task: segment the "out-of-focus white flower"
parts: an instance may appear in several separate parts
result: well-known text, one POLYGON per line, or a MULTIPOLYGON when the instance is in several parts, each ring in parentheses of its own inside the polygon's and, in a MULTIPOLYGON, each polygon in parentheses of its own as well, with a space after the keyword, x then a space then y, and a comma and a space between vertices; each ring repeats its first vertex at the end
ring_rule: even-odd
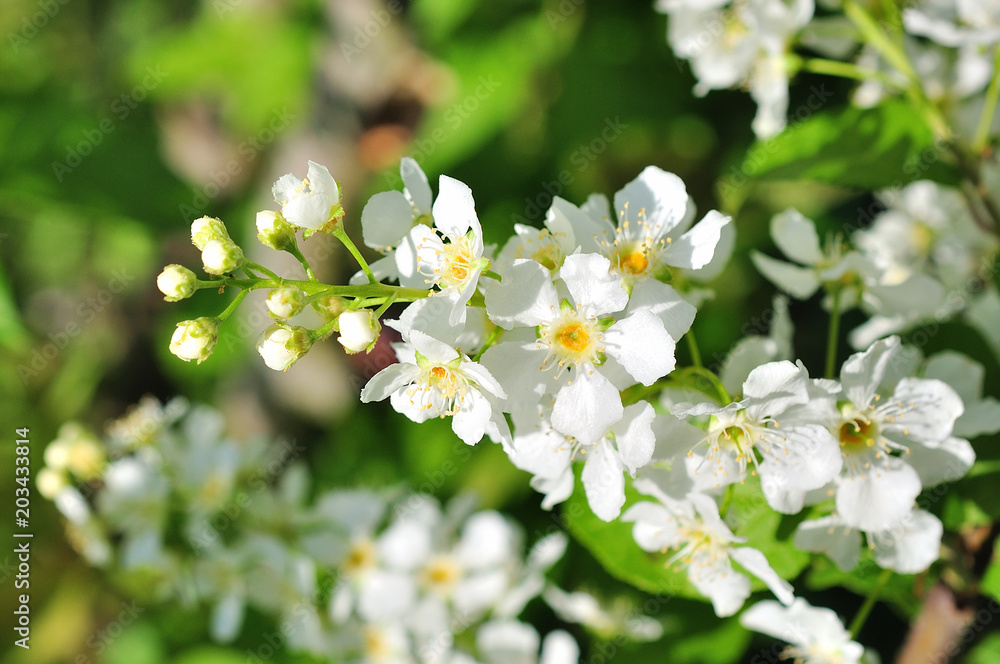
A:
POLYGON ((340 194, 338 185, 326 167, 309 160, 306 179, 300 179, 291 174, 282 175, 273 185, 272 191, 275 202, 281 206, 282 217, 292 225, 309 229, 319 229, 329 222, 343 216, 343 210, 340 206, 340 194))
POLYGON ((759 271, 770 281, 796 299, 809 299, 823 284, 836 283, 841 291, 840 306, 842 310, 855 305, 864 286, 877 280, 879 271, 869 260, 856 251, 845 251, 841 244, 835 241, 822 248, 814 223, 792 208, 772 217, 770 228, 772 238, 781 251, 795 263, 777 260, 757 251, 752 252, 751 259, 759 271))
POLYGON ((207 273, 215 275, 222 275, 235 271, 244 263, 244 254, 241 248, 233 242, 228 240, 213 239, 207 243, 202 251, 203 268, 207 273))
POLYGON ((381 328, 372 311, 368 309, 344 312, 338 319, 340 334, 337 340, 350 352, 356 353, 370 350, 378 339, 381 328))
POLYGON ((710 90, 747 85, 759 108, 752 127, 759 138, 766 139, 778 133, 784 128, 788 102, 788 77, 783 60, 797 32, 809 22, 814 12, 814 0, 757 0, 735 3, 725 8, 726 1, 660 0, 656 5, 657 10, 669 15, 668 40, 678 56, 689 60, 698 81, 693 91, 700 97, 710 90))
POLYGON ((164 295, 165 301, 174 302, 190 297, 195 292, 197 285, 197 277, 190 269, 177 264, 172 264, 165 267, 163 271, 157 276, 157 287, 164 295))
POLYGON ((633 522, 633 537, 643 550, 651 552, 679 549, 667 563, 676 562, 687 569, 688 578, 697 590, 709 598, 717 615, 724 618, 737 612, 751 593, 750 579, 733 568, 733 561, 763 581, 784 605, 793 601, 792 587, 774 572, 763 553, 751 547, 735 546, 744 542, 745 538, 735 536, 720 518, 718 507, 713 499, 703 494, 692 493, 682 502, 668 496, 650 479, 638 479, 633 486, 639 492, 656 498, 658 502, 643 501, 630 506, 621 520, 633 522))
POLYGON ((45 463, 50 469, 58 471, 69 471, 77 478, 87 481, 98 477, 105 467, 107 460, 104 450, 98 439, 86 428, 75 422, 68 422, 60 427, 57 438, 48 445, 44 455, 45 463))
POLYGON ((509 444, 510 433, 501 413, 491 405, 491 399, 506 399, 506 392, 487 369, 480 364, 459 353, 456 349, 417 330, 411 330, 408 343, 396 348, 399 362, 383 369, 371 379, 361 392, 362 402, 379 401, 389 397, 394 409, 416 422, 422 422, 434 417, 452 416, 452 429, 466 444, 475 445, 486 433, 509 444))
POLYGON ((212 317, 202 317, 197 319, 179 322, 172 336, 169 348, 171 353, 185 361, 195 360, 199 364, 210 356, 218 340, 219 319, 212 317))
POLYGON ((291 326, 283 324, 274 324, 266 329, 261 335, 256 346, 258 352, 268 367, 277 371, 286 371, 301 357, 308 352, 314 341, 308 329, 298 326, 291 326))
POLYGON ((910 33, 928 38, 942 45, 952 47, 960 47, 972 45, 987 46, 1000 43, 1000 3, 995 0, 957 0, 953 2, 938 0, 925 0, 903 10, 903 24, 910 33))
POLYGON ((791 645, 782 653, 782 657, 806 664, 860 664, 865 648, 853 640, 836 613, 829 609, 813 607, 801 598, 796 598, 788 607, 773 601, 761 601, 746 610, 740 617, 740 622, 744 627, 785 641, 791 645))
POLYGON ((476 643, 478 651, 487 664, 574 664, 579 661, 580 653, 579 646, 570 634, 561 630, 551 631, 542 641, 535 629, 527 624, 512 620, 494 620, 481 625, 476 636, 476 643), (541 641, 541 651, 539 652, 539 641, 541 641))

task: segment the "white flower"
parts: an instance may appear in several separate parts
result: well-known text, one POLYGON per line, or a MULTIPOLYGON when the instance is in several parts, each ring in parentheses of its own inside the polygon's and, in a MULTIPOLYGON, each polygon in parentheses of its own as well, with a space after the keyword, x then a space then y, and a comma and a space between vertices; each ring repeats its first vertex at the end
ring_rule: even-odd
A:
POLYGON ((759 107, 753 128, 759 138, 769 138, 784 129, 788 100, 788 82, 783 60, 795 33, 809 22, 814 12, 814 0, 759 0, 723 7, 725 1, 697 2, 690 0, 662 0, 655 5, 659 11, 669 14, 668 38, 676 55, 689 60, 696 78, 695 94, 702 96, 712 89, 723 89, 746 84, 759 107))
MULTIPOLYGON (((408 157, 402 157, 400 165, 400 172, 404 186, 403 191, 390 191, 377 193, 370 198, 362 212, 361 221, 364 244, 386 255, 369 266, 378 280, 394 280, 399 278, 395 255, 396 249, 405 244, 404 251, 413 252, 413 246, 409 242, 409 233, 416 224, 432 225, 432 193, 426 176, 416 161, 408 157)), ((367 284, 367 279, 362 271, 351 277, 351 284, 367 284)))
POLYGON ((341 215, 339 186, 325 166, 309 161, 306 179, 301 180, 290 174, 283 175, 274 184, 272 190, 274 199, 281 208, 282 217, 292 225, 310 229, 319 229, 333 219, 341 215))
POLYGON ((171 339, 169 348, 171 353, 185 361, 196 360, 199 364, 210 356, 218 340, 219 319, 212 317, 203 317, 178 323, 171 339))
POLYGON ((622 415, 595 444, 585 444, 559 433, 544 417, 532 424, 515 418, 517 434, 514 438, 511 459, 515 466, 533 473, 532 487, 547 495, 542 504, 546 510, 570 496, 574 482, 572 467, 573 459, 582 459, 584 463, 581 480, 591 509, 602 520, 611 521, 618 517, 625 500, 623 471, 627 470, 633 478, 637 469, 649 463, 655 446, 652 424, 655 414, 651 405, 643 401, 625 407, 622 415))
POLYGON ((340 334, 337 340, 349 351, 355 353, 369 350, 378 338, 381 327, 371 310, 367 309, 343 312, 338 319, 340 334))
POLYGON ((165 301, 173 302, 190 297, 197 288, 197 277, 190 269, 177 264, 172 264, 165 267, 163 271, 157 276, 157 287, 164 295, 165 301))
POLYGON ((561 630, 550 632, 541 643, 541 652, 539 653, 539 635, 532 626, 513 620, 494 620, 484 623, 479 629, 476 636, 477 649, 487 664, 576 664, 580 656, 579 646, 570 634, 561 630))
POLYGON ((1000 43, 1000 4, 995 0, 958 0, 954 2, 926 1, 904 9, 903 16, 904 25, 911 34, 927 37, 944 46, 959 47, 975 45, 980 46, 987 46, 1000 43))
MULTIPOLYGON (((890 527, 867 532, 868 545, 872 549, 877 565, 904 574, 913 574, 923 572, 939 558, 943 526, 938 518, 924 510, 912 509, 890 527)), ((801 523, 795 532, 794 541, 796 547, 806 551, 827 554, 839 568, 845 572, 853 570, 859 562, 862 543, 862 531, 850 525, 839 515, 835 514, 801 523)))
POLYGON ((798 265, 775 259, 757 251, 752 252, 751 259, 762 275, 791 296, 803 300, 810 298, 822 285, 834 282, 842 289, 840 304, 841 311, 853 306, 858 300, 862 287, 877 280, 878 270, 864 256, 854 251, 845 251, 839 241, 830 242, 823 250, 814 223, 795 209, 790 208, 772 218, 770 228, 771 235, 778 248, 798 265))
POLYGON ((371 379, 361 392, 362 402, 379 401, 389 397, 394 409, 416 422, 422 422, 434 417, 453 416, 452 429, 467 444, 474 445, 486 434, 509 441, 509 432, 500 412, 495 411, 490 398, 506 399, 504 389, 482 365, 459 353, 456 349, 417 330, 411 330, 408 341, 397 352, 400 361, 382 370, 371 379))
POLYGON ((311 348, 313 340, 309 331, 303 327, 280 324, 274 324, 265 330, 261 335, 256 346, 257 350, 268 367, 277 371, 286 371, 302 356, 311 348))
POLYGON ((742 605, 751 592, 750 580, 731 566, 734 561, 763 581, 785 605, 793 600, 792 587, 777 575, 759 550, 735 545, 745 542, 745 538, 735 536, 721 519, 715 501, 704 494, 690 493, 683 502, 665 495, 653 481, 639 478, 632 486, 641 493, 655 497, 659 503, 644 501, 632 505, 621 518, 634 523, 632 536, 644 551, 658 552, 668 549, 679 549, 667 563, 676 562, 687 569, 688 579, 699 591, 710 599, 719 618, 733 615, 742 605))
POLYGON ((810 401, 808 376, 803 368, 787 361, 766 363, 754 369, 743 384, 743 400, 720 407, 710 403, 693 404, 676 404, 671 412, 678 417, 691 418, 710 417, 701 444, 709 446, 703 465, 707 465, 719 485, 746 481, 748 465, 752 464, 760 474, 763 489, 770 505, 780 512, 793 513, 801 510, 802 504, 784 499, 784 493, 791 491, 803 493, 826 485, 840 472, 842 461, 837 441, 824 425, 795 416, 793 408, 810 401))
POLYGON ((420 223, 410 230, 403 245, 396 251, 395 258, 401 285, 414 288, 440 287, 440 291, 432 296, 446 298, 452 305, 448 320, 454 326, 464 321, 466 304, 476 290, 480 275, 489 264, 489 260, 483 257, 484 248, 482 229, 476 213, 471 188, 458 180, 442 175, 440 179, 439 194, 433 205, 434 228, 420 223), (444 242, 438 231, 449 241, 444 242))
POLYGON ((595 444, 624 413, 618 388, 601 371, 606 356, 616 360, 626 377, 649 386, 674 368, 674 341, 664 328, 660 319, 646 309, 639 309, 617 321, 607 316, 623 310, 629 300, 618 276, 609 273, 610 264, 607 258, 593 254, 576 254, 567 258, 559 272, 559 277, 571 299, 562 301, 549 272, 534 260, 518 259, 499 284, 490 284, 486 291, 487 312, 494 323, 506 329, 520 327, 535 328, 535 340, 503 342, 487 350, 483 357, 484 364, 498 372, 502 384, 509 384, 516 395, 511 411, 537 405, 537 396, 553 384, 557 389, 551 421, 557 430, 588 445, 595 444))
POLYGON ((244 254, 241 248, 230 240, 213 239, 206 243, 202 251, 203 268, 207 273, 215 275, 222 275, 235 271, 244 263, 244 254))
POLYGON ((899 381, 890 397, 883 398, 877 391, 889 364, 893 361, 900 348, 898 336, 876 342, 866 352, 854 354, 844 363, 841 373, 842 394, 841 421, 838 431, 844 463, 836 492, 837 511, 849 525, 867 531, 879 531, 891 527, 909 512, 922 487, 920 475, 913 465, 922 465, 920 455, 925 452, 935 457, 933 465, 947 461, 967 468, 974 456, 966 440, 964 445, 952 436, 953 425, 963 411, 962 400, 954 390, 940 380, 905 378, 899 381))
POLYGON ((804 664, 860 664, 865 648, 853 640, 834 611, 826 608, 814 608, 801 598, 796 598, 788 607, 769 600, 760 602, 747 609, 740 617, 740 622, 744 627, 781 639, 791 645, 780 656, 804 664))

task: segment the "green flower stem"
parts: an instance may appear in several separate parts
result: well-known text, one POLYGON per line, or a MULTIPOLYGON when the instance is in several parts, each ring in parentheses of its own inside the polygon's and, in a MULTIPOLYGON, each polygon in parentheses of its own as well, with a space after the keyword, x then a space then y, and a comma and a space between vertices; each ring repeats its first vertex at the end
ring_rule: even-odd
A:
POLYGON ((685 336, 686 340, 694 367, 703 368, 701 356, 693 331, 689 329, 685 336))
POLYGON ((220 322, 224 322, 237 308, 242 301, 246 298, 249 293, 249 290, 242 290, 233 300, 222 313, 220 313, 217 317, 220 322))
POLYGON ((909 84, 905 92, 916 108, 920 110, 928 124, 936 136, 950 142, 953 136, 951 129, 938 108, 926 96, 922 87, 921 81, 901 43, 896 43, 883 32, 874 18, 855 0, 844 0, 844 12, 859 30, 866 41, 874 46, 887 61, 908 79, 909 84))
POLYGON ((338 222, 333 229, 332 234, 340 240, 359 264, 371 284, 377 284, 378 280, 374 276, 368 264, 344 229, 343 224, 338 222))
POLYGON ((338 328, 339 318, 336 318, 328 322, 318 329, 309 331, 310 336, 314 342, 322 340, 328 337, 338 328))
POLYGON ((281 281, 281 278, 276 273, 261 265, 252 261, 245 261, 243 265, 244 269, 249 268, 258 271, 275 280, 281 281))
POLYGON ((496 326, 490 333, 485 342, 473 359, 473 361, 478 362, 482 357, 486 350, 496 343, 498 341, 505 331, 501 326, 496 326))
POLYGON ((852 639, 856 639, 865 622, 878 599, 880 593, 893 574, 892 570, 886 568, 880 575, 865 601, 852 621, 849 630, 852 639))
POLYGON ((983 109, 972 145, 974 152, 981 153, 986 146, 989 139, 989 131, 996 112, 997 103, 1000 98, 1000 47, 997 47, 994 59, 994 71, 986 95, 983 109))
POLYGON ((875 80, 898 89, 898 84, 882 72, 872 69, 860 67, 855 64, 820 58, 810 58, 793 61, 800 69, 809 72, 834 76, 861 81, 875 80))
POLYGON ((315 282, 317 280, 309 263, 300 250, 298 246, 293 244, 290 248, 286 249, 286 251, 294 256, 302 266, 309 280, 315 282))
POLYGON ((720 400, 722 405, 726 405, 732 402, 732 398, 716 374, 707 368, 694 366, 678 369, 650 386, 636 385, 621 392, 623 405, 631 405, 641 400, 654 397, 667 387, 692 388, 709 395, 709 391, 693 384, 692 377, 697 377, 708 383, 710 388, 720 400))
POLYGON ((838 340, 839 342, 839 326, 841 313, 840 306, 840 300, 841 290, 839 286, 834 286, 830 291, 832 301, 827 343, 825 370, 824 376, 828 379, 834 378, 834 374, 836 367, 838 340))
POLYGON ((397 299, 395 294, 391 294, 381 305, 374 313, 375 318, 379 319, 385 312, 397 299))
POLYGON ((383 304, 388 298, 394 296, 396 302, 411 302, 430 296, 432 291, 422 289, 406 288, 379 283, 356 285, 332 286, 318 282, 284 279, 239 279, 233 278, 222 281, 219 285, 231 285, 246 290, 271 289, 286 286, 295 286, 308 295, 320 294, 363 299, 361 306, 374 306, 383 304))

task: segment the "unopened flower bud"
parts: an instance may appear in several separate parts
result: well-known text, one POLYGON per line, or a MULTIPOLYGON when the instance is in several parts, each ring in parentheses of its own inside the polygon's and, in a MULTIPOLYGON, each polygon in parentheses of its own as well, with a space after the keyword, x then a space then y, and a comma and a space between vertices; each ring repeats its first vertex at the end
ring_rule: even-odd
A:
POLYGON ((371 310, 364 309, 353 311, 348 311, 341 314, 338 321, 340 330, 338 340, 349 353, 368 352, 374 345, 381 330, 381 326, 371 310))
POLYGON ((309 229, 319 229, 331 220, 343 215, 340 199, 339 186, 325 166, 309 161, 306 179, 299 179, 291 174, 284 175, 274 183, 272 190, 275 201, 282 206, 283 218, 293 225, 309 229))
POLYGON ((170 351, 184 361, 196 360, 199 364, 210 356, 218 339, 219 319, 212 317, 202 317, 197 319, 178 323, 170 342, 170 351))
POLYGON ((163 271, 157 276, 157 286, 164 295, 164 299, 169 302, 175 302, 189 297, 195 292, 197 284, 197 278, 194 272, 182 265, 172 264, 165 267, 163 271))
POLYGON ((336 319, 347 309, 347 303, 344 297, 330 295, 313 301, 312 306, 314 310, 328 322, 336 319))
POLYGON ((290 367, 311 348, 313 341, 310 331, 303 327, 274 324, 263 332, 256 347, 268 367, 277 371, 286 371, 290 367))
POLYGON ((204 270, 209 274, 220 275, 232 272, 239 268, 244 260, 244 254, 241 248, 230 240, 212 240, 207 243, 202 251, 202 258, 204 270))
POLYGON ((304 292, 297 288, 291 287, 285 288, 278 288, 271 291, 266 301, 267 307, 274 318, 281 319, 286 319, 296 315, 301 311, 304 305, 306 296, 304 292))
POLYGON ((281 251, 288 250, 296 245, 295 228, 275 211, 265 210, 257 213, 256 218, 256 223, 259 241, 264 245, 270 248, 281 251))
POLYGON ((224 224, 220 219, 205 216, 194 221, 191 227, 191 236, 192 242, 201 252, 211 240, 217 240, 232 241, 224 224))

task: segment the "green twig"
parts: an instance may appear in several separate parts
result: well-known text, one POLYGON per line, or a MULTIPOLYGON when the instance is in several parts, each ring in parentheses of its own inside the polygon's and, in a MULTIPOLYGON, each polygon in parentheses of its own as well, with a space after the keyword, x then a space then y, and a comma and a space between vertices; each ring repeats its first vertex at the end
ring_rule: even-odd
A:
POLYGON ((505 330, 501 326, 497 326, 491 331, 484 344, 476 354, 472 361, 478 362, 482 357, 486 350, 496 343, 498 339, 502 336, 505 330))
POLYGON ((317 281, 313 271, 309 263, 302 253, 297 245, 293 244, 285 250, 287 251, 295 257, 303 268, 310 282, 311 281, 317 281))
POLYGON ((997 104, 1000 97, 1000 47, 997 47, 994 59, 994 71, 985 98, 983 109, 972 145, 973 151, 980 154, 986 146, 989 139, 989 133, 996 110, 997 104))
POLYGON ((334 226, 332 234, 340 240, 356 260, 365 274, 371 284, 375 284, 379 282, 375 277, 370 267, 358 249, 345 231, 342 223, 338 222, 334 226))
POLYGON ((871 590, 871 591, 853 619, 849 628, 850 635, 852 639, 856 639, 865 622, 878 599, 880 593, 893 574, 892 569, 884 569, 871 590))
POLYGON ((243 269, 251 268, 264 274, 272 279, 280 282, 282 278, 271 270, 253 261, 245 261, 243 265, 243 269))
POLYGON ((249 290, 242 290, 233 300, 222 313, 217 316, 220 322, 227 320, 249 293, 249 290))
POLYGON ((703 368, 702 360, 698 346, 692 330, 688 330, 687 334, 685 335, 687 344, 691 355, 691 360, 694 367, 703 368))

